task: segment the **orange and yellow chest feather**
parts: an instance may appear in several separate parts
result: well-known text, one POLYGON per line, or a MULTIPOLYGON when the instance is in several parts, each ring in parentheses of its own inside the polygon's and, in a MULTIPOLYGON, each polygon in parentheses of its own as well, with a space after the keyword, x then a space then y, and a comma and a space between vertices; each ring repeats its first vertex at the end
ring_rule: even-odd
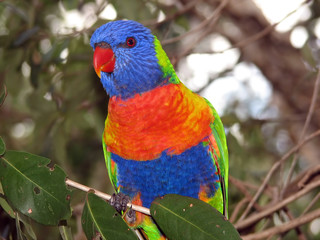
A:
POLYGON ((211 134, 210 123, 214 121, 212 111, 203 98, 187 89, 182 83, 177 84, 170 84, 158 87, 148 92, 136 95, 132 98, 125 100, 114 97, 109 100, 108 115, 105 124, 105 128, 103 137, 109 151, 126 159, 131 159, 140 161, 157 159, 164 150, 169 154, 179 154, 191 147, 196 145, 211 134))

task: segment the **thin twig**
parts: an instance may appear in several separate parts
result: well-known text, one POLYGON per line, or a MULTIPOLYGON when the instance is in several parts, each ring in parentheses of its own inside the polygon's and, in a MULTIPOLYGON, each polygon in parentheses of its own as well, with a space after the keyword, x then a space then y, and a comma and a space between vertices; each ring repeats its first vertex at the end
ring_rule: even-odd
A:
POLYGON ((236 223, 235 226, 238 230, 240 230, 252 225, 265 217, 270 215, 286 206, 288 204, 303 196, 315 188, 320 186, 320 180, 308 184, 305 188, 304 188, 298 192, 292 195, 278 203, 265 209, 265 210, 255 214, 249 217, 242 221, 236 223))
POLYGON ((264 223, 263 223, 261 227, 259 227, 259 230, 258 228, 256 232, 260 232, 264 230, 265 228, 266 230, 271 221, 271 220, 270 216, 269 218, 266 218, 264 223))
MULTIPOLYGON (((315 81, 315 84, 313 92, 311 101, 308 112, 307 117, 300 136, 298 142, 300 143, 304 137, 307 130, 309 126, 315 109, 316 103, 317 98, 319 93, 320 79, 320 68, 318 71, 317 77, 315 81)), ((291 164, 288 175, 281 190, 280 199, 282 199, 287 185, 288 185, 291 180, 294 171, 295 165, 296 167, 298 156, 296 152, 295 154, 291 164)))
MULTIPOLYGON (((65 181, 67 185, 78 189, 86 192, 93 191, 94 194, 101 198, 106 200, 110 200, 111 196, 95 189, 89 187, 81 184, 77 182, 71 180, 67 178, 65 181)), ((134 210, 145 214, 147 215, 151 215, 150 212, 151 211, 147 208, 136 205, 130 203, 127 205, 130 209, 130 207, 134 210)))
POLYGON ((212 13, 208 18, 203 21, 198 25, 189 31, 176 37, 170 39, 164 40, 161 42, 162 46, 173 43, 179 41, 187 36, 205 28, 211 21, 213 21, 215 22, 218 17, 219 16, 222 9, 226 6, 229 1, 230 0, 223 0, 220 4, 212 13))
MULTIPOLYGON (((239 190, 243 193, 247 200, 250 201, 252 200, 252 196, 245 186, 242 182, 241 180, 235 178, 230 176, 229 178, 229 182, 239 190)), ((261 206, 257 205, 259 204, 254 204, 254 206, 257 210, 261 210, 261 206)))
POLYGON ((204 38, 210 33, 212 32, 212 29, 213 27, 216 23, 217 22, 222 11, 226 6, 229 2, 231 0, 222 0, 222 1, 218 7, 215 10, 211 16, 213 16, 212 21, 210 22, 205 30, 199 34, 199 36, 190 44, 185 48, 183 52, 179 54, 176 58, 171 61, 174 66, 182 57, 183 57, 187 55, 192 52, 193 48, 204 38))
MULTIPOLYGON (((295 229, 297 235, 299 240, 307 240, 307 239, 305 235, 301 229, 301 226, 297 226, 295 229)), ((287 206, 284 209, 283 208, 284 212, 290 220, 291 221, 295 220, 294 219, 294 217, 290 211, 287 206)), ((285 237, 285 236, 287 233, 288 232, 281 234, 281 238, 285 237)))
POLYGON ((265 239, 268 237, 273 236, 277 234, 281 234, 286 232, 297 227, 298 226, 305 224, 319 217, 320 217, 320 209, 318 209, 314 211, 303 216, 301 216, 287 223, 283 224, 282 225, 270 228, 262 232, 247 235, 243 236, 242 237, 243 240, 252 240, 265 239))
POLYGON ((263 182, 256 193, 253 198, 248 205, 246 209, 242 215, 239 219, 238 222, 241 222, 247 215, 254 204, 258 199, 264 190, 266 186, 274 172, 278 169, 281 164, 285 161, 294 153, 299 150, 302 146, 314 138, 320 135, 320 130, 318 130, 308 136, 299 144, 298 144, 289 150, 281 159, 274 163, 274 164, 270 170, 269 171, 263 182))
POLYGON ((255 185, 255 184, 241 180, 232 176, 229 176, 229 180, 233 185, 234 181, 236 185, 237 183, 242 185, 247 188, 253 190, 258 190, 258 187, 260 187, 255 185))
POLYGON ((311 1, 307 0, 303 2, 296 8, 296 9, 290 12, 277 22, 273 24, 268 26, 261 31, 249 37, 234 44, 229 48, 225 49, 221 51, 217 51, 214 53, 222 53, 228 50, 236 48, 242 48, 246 46, 247 46, 253 42, 258 40, 262 38, 267 35, 274 30, 274 28, 288 18, 293 14, 297 12, 302 6, 309 3, 311 1))
POLYGON ((304 185, 308 182, 312 180, 312 178, 316 176, 316 175, 320 175, 320 164, 317 164, 319 165, 314 166, 308 170, 303 173, 303 177, 298 181, 297 186, 300 188, 304 187, 304 185))
POLYGON ((231 223, 235 222, 237 216, 240 210, 241 210, 245 203, 249 202, 250 201, 246 198, 244 198, 239 202, 238 202, 233 211, 231 216, 229 220, 231 223))
POLYGON ((162 24, 169 21, 173 20, 182 15, 186 13, 195 7, 195 5, 199 4, 202 0, 193 0, 195 1, 189 2, 182 8, 173 14, 169 16, 165 17, 166 18, 161 21, 159 21, 156 19, 146 20, 142 22, 144 24, 142 25, 150 26, 154 27, 162 24))
POLYGON ((317 203, 320 198, 320 192, 319 192, 308 205, 302 213, 301 216, 305 215, 311 208, 315 203, 317 203))

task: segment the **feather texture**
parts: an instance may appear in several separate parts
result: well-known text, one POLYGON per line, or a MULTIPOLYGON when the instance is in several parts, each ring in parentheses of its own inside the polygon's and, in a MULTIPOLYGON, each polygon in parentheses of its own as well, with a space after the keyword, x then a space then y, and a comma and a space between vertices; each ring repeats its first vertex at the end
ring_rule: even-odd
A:
POLYGON ((212 111, 203 98, 193 93, 181 83, 177 84, 169 84, 158 87, 148 92, 136 95, 132 98, 126 100, 122 100, 116 97, 112 97, 109 102, 108 115, 105 125, 104 140, 110 151, 124 158, 140 161, 158 158, 164 151, 169 154, 179 154, 191 147, 196 145, 211 133, 210 123, 214 121, 212 111))
MULTIPOLYGON (((228 212, 227 206, 228 200, 227 194, 228 180, 228 154, 223 125, 217 113, 213 107, 207 100, 192 92, 181 83, 159 41, 149 30, 140 24, 133 21, 116 21, 104 25, 96 30, 91 39, 91 44, 94 49, 96 43, 105 42, 111 47, 116 59, 114 69, 112 73, 101 72, 101 81, 110 98, 104 132, 102 137, 104 153, 109 176, 112 183, 117 192, 122 192, 129 196, 134 204, 150 207, 152 201, 156 197, 171 193, 198 198, 208 203, 227 216, 228 212), (135 39, 137 43, 133 48, 125 47, 127 37, 135 39)), ((142 228, 149 239, 155 240, 164 239, 164 237, 151 218, 137 212, 136 221, 130 226, 142 228)))

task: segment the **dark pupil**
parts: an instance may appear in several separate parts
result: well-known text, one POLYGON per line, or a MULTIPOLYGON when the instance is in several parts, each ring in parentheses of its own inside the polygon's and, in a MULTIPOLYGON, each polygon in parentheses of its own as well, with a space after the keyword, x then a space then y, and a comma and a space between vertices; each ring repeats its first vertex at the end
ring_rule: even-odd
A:
POLYGON ((128 46, 133 46, 134 44, 134 39, 133 38, 129 38, 127 41, 128 46))

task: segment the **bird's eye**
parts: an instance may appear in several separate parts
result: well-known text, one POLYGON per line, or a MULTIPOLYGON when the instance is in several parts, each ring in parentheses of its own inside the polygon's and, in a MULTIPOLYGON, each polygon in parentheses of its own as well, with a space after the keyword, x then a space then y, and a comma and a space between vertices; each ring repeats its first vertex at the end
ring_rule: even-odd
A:
POLYGON ((126 40, 126 45, 130 48, 134 47, 136 44, 136 39, 133 37, 128 37, 126 40))

